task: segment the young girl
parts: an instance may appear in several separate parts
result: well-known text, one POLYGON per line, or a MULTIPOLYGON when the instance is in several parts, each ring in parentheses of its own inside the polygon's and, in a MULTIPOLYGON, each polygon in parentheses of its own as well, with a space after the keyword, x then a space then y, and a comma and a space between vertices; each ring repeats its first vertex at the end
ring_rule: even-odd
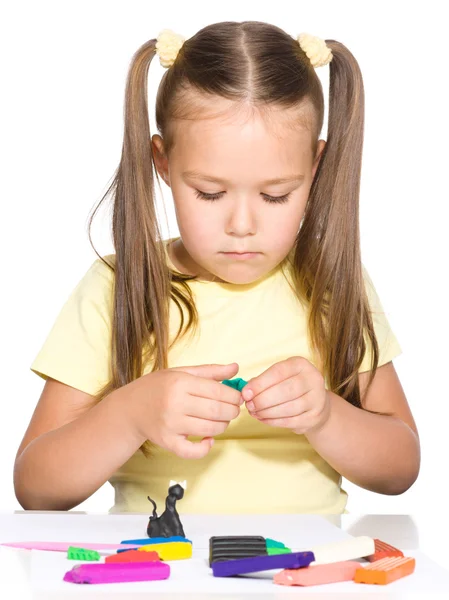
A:
POLYGON ((170 480, 188 480, 180 513, 344 513, 348 496, 341 486, 342 476, 364 488, 383 494, 401 494, 413 484, 419 472, 420 450, 417 428, 391 360, 402 352, 361 258, 359 235, 359 193, 364 121, 363 80, 356 60, 343 44, 301 33, 296 40, 276 26, 261 22, 216 22, 187 40, 168 29, 142 46, 133 57, 126 86, 125 127, 121 161, 109 190, 114 192, 113 233, 115 253, 96 259, 69 297, 30 369, 47 381, 16 457, 14 476, 16 496, 25 509, 68 510, 86 499, 108 480, 115 489, 115 504, 109 511, 152 512, 148 496, 163 506, 170 480), (161 175, 173 194, 180 236, 162 241, 156 212, 153 176, 161 175), (166 70, 157 94, 156 121, 160 135, 150 135, 147 100, 147 71, 156 53, 166 70), (324 109, 323 90, 315 69, 329 64, 330 73, 328 141, 320 139, 324 109), (221 382, 239 377, 248 382, 242 392, 221 382))

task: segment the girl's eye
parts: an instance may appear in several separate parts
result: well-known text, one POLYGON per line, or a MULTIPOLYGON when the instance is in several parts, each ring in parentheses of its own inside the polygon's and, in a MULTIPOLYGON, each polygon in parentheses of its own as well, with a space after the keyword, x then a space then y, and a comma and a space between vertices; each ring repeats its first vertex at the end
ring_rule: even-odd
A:
MULTIPOLYGON (((196 197, 211 201, 216 200, 220 198, 224 192, 217 193, 213 194, 209 194, 202 192, 199 190, 195 190, 196 197)), ((276 197, 270 196, 266 194, 261 195, 270 203, 283 203, 287 201, 291 194, 291 192, 283 196, 276 197)))

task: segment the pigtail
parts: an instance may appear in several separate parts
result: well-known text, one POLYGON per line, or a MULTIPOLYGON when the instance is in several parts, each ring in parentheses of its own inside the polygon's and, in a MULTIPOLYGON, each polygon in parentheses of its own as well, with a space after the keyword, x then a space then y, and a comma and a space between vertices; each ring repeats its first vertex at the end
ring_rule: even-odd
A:
MULTIPOLYGON (((155 370, 167 368, 165 351, 168 345, 168 319, 169 279, 162 248, 158 242, 161 236, 156 214, 153 173, 153 164, 147 102, 147 85, 148 69, 155 52, 155 40, 150 40, 134 57, 127 81, 124 121, 124 136, 121 159, 117 175, 116 198, 113 215, 113 239, 115 248, 121 250, 116 253, 115 278, 115 320, 116 334, 112 344, 113 363, 118 383, 124 385, 142 374, 142 357, 137 352, 147 339, 149 325, 160 343, 155 357, 155 370), (117 370, 117 357, 119 350, 116 343, 126 339, 123 369, 117 370), (148 293, 155 289, 159 293, 148 293)), ((155 349, 150 342, 151 353, 155 349)))
POLYGON ((310 305, 309 328, 311 342, 328 380, 328 388, 358 407, 362 407, 358 382, 358 370, 365 354, 367 339, 373 348, 370 384, 378 363, 379 351, 363 280, 360 246, 359 219, 359 199, 364 126, 364 90, 362 76, 356 60, 345 46, 335 40, 326 40, 327 46, 332 50, 333 58, 330 63, 329 88, 329 115, 327 140, 311 188, 302 226, 297 239, 295 258, 297 287, 310 305))
MULTIPOLYGON (((170 345, 174 344, 182 331, 184 320, 181 302, 187 305, 189 314, 188 328, 195 323, 196 310, 186 282, 193 278, 170 270, 167 264, 157 217, 153 170, 157 174, 152 151, 147 99, 147 86, 148 70, 155 53, 156 39, 151 39, 133 55, 126 84, 124 115, 124 133, 121 158, 112 183, 93 213, 89 221, 89 230, 94 216, 104 199, 112 192, 114 198, 112 224, 113 243, 116 250, 112 266, 96 253, 105 264, 114 271, 114 281, 111 347, 111 380, 96 395, 97 402, 117 389, 142 376, 145 365, 151 363, 151 372, 168 368, 169 330, 169 300, 173 299, 181 314, 181 324, 177 335, 170 345), (181 288, 176 288, 175 283, 181 284, 181 288)), ((148 439, 140 448, 147 458, 151 456, 153 445, 148 439)))

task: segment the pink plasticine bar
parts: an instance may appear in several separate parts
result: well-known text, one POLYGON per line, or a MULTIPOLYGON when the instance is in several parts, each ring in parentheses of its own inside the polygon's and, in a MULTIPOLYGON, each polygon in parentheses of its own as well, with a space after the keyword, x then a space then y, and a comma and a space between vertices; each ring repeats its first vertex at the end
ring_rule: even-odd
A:
POLYGON ((138 546, 130 544, 93 543, 71 542, 51 542, 29 541, 22 542, 1 543, 0 546, 5 546, 18 548, 42 550, 67 552, 70 546, 81 547, 81 548, 98 550, 101 549, 115 550, 120 549, 131 549, 138 548, 138 546))
POLYGON ((353 580, 356 570, 360 567, 360 563, 353 561, 342 561, 340 562, 318 565, 314 565, 298 569, 285 569, 273 576, 274 583, 285 585, 292 585, 309 586, 353 580))
POLYGON ((68 571, 64 576, 63 580, 67 582, 76 583, 76 581, 74 580, 72 571, 68 571))
POLYGON ((167 563, 159 562, 146 562, 142 563, 110 563, 82 564, 74 567, 64 575, 63 580, 74 583, 109 583, 160 580, 167 579, 170 575, 170 567, 167 563))

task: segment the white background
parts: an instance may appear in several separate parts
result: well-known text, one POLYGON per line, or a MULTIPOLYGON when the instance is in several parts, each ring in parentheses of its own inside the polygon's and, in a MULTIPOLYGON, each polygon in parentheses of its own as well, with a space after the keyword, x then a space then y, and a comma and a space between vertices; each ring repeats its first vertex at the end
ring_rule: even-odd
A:
MULTIPOLYGON (((356 513, 426 513, 431 516, 446 508, 448 393, 446 378, 449 363, 447 282, 448 274, 448 149, 447 42, 443 16, 444 2, 378 2, 368 5, 358 2, 277 2, 263 8, 229 0, 221 7, 211 2, 90 1, 68 2, 3 2, 0 16, 2 77, 0 150, 2 170, 1 227, 2 292, 1 297, 2 376, 0 431, 0 510, 21 509, 14 495, 12 472, 16 452, 45 382, 28 370, 66 299, 96 257, 87 237, 87 218, 110 182, 121 155, 125 82, 130 59, 139 46, 167 27, 189 38, 204 25, 218 21, 264 20, 280 26, 295 38, 301 31, 346 44, 360 64, 365 84, 365 135, 360 205, 362 256, 404 353, 394 362, 418 426, 422 445, 422 470, 414 486, 401 496, 382 496, 343 482, 349 494, 348 511, 356 513)), ((113 253, 107 209, 103 208, 93 224, 93 243, 101 254, 113 253)), ((107 483, 75 510, 107 511, 113 503, 112 487, 107 483)), ((179 235, 169 188, 161 181, 169 228, 161 211, 164 237, 179 235)), ((154 58, 149 73, 150 124, 154 135, 154 96, 164 70, 154 58)), ((322 138, 327 139, 328 66, 316 70, 325 87, 326 117, 322 138)))

